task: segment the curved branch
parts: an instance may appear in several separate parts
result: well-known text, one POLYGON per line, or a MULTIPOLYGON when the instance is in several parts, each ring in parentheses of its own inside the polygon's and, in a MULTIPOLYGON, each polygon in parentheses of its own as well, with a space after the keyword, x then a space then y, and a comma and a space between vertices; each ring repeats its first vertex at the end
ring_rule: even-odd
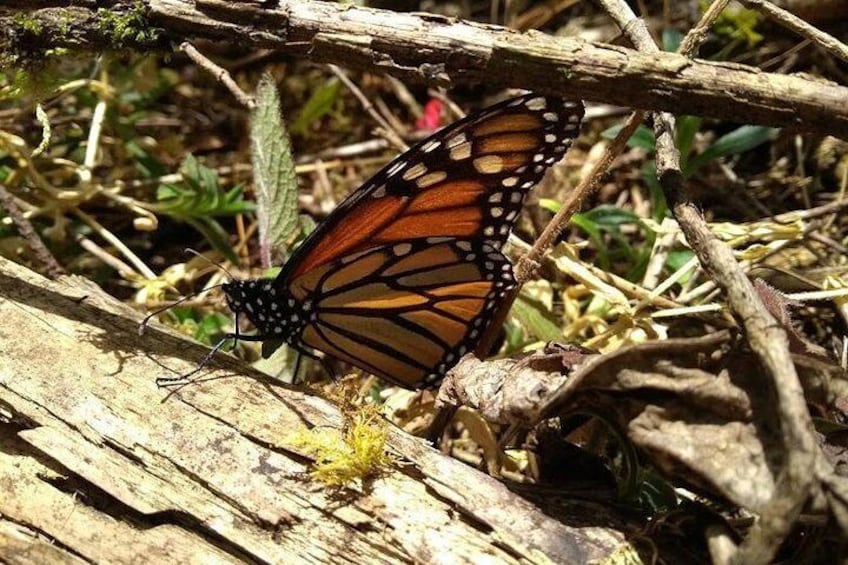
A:
MULTIPOLYGON (((763 72, 753 67, 689 59, 674 53, 642 53, 626 48, 546 35, 538 32, 521 33, 501 27, 474 23, 436 15, 399 13, 310 0, 281 0, 275 8, 259 2, 228 2, 220 0, 144 0, 145 22, 162 28, 157 40, 147 27, 134 34, 122 29, 120 45, 145 49, 166 47, 165 38, 177 43, 204 38, 230 41, 247 47, 282 49, 318 61, 391 74, 405 80, 450 87, 463 82, 483 82, 632 107, 784 127, 840 136, 848 129, 848 88, 822 81, 763 72)), ((8 8, 31 9, 31 2, 0 0, 0 18, 6 30, 0 38, 0 46, 15 52, 61 47, 100 49, 115 45, 115 26, 103 25, 105 15, 133 13, 139 3, 121 2, 98 2, 99 10, 68 1, 51 3, 68 7, 44 9, 27 15, 38 19, 40 33, 28 36, 25 47, 20 43, 20 27, 8 8)))

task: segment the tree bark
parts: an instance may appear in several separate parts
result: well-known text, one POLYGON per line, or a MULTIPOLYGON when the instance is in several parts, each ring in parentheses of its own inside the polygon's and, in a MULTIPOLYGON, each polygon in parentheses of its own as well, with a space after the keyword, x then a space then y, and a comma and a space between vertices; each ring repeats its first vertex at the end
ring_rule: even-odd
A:
POLYGON ((468 562, 486 559, 507 563, 552 562, 579 563, 603 559, 628 546, 623 534, 605 526, 615 522, 600 507, 574 506, 581 522, 562 523, 508 490, 504 484, 430 448, 421 440, 394 429, 388 447, 402 460, 363 487, 334 492, 308 478, 310 459, 290 439, 296 432, 317 426, 338 427, 342 419, 336 408, 318 397, 284 386, 224 355, 203 381, 171 393, 155 386, 155 377, 191 369, 206 349, 166 330, 153 328, 141 338, 137 334, 138 313, 106 296, 93 283, 71 276, 54 283, 0 258, 0 458, 0 560, 15 562, 132 561, 143 555, 146 561, 179 563, 221 561, 302 562, 468 562))
MULTIPOLYGON (((214 0, 144 0, 144 23, 161 28, 158 35, 148 28, 120 35, 120 47, 152 48, 202 38, 222 40, 247 47, 281 49, 318 61, 391 74, 405 80, 449 87, 468 82, 515 87, 638 108, 704 116, 738 122, 778 126, 844 137, 848 131, 848 88, 825 81, 763 72, 756 68, 742 65, 694 60, 672 53, 641 53, 631 49, 530 32, 522 33, 496 26, 473 23, 435 15, 399 13, 310 0, 282 0, 274 7, 264 3, 214 0)), ((114 26, 104 24, 104 13, 131 13, 139 2, 98 2, 96 11, 93 3, 65 2, 37 2, 65 7, 45 9, 29 15, 39 20, 39 33, 22 33, 13 10, 32 9, 32 1, 0 0, 1 46, 15 54, 59 47, 101 49, 117 47, 114 26)))

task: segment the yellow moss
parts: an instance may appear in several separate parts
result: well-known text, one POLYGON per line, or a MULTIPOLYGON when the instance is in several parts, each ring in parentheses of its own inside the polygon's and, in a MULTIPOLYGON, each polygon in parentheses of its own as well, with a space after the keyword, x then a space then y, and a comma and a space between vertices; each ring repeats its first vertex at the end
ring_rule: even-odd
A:
POLYGON ((293 435, 288 440, 295 446, 303 449, 316 460, 311 474, 315 479, 333 487, 341 487, 376 476, 384 472, 392 464, 393 458, 386 452, 386 443, 389 429, 388 424, 379 414, 377 406, 369 405, 358 410, 354 415, 345 416, 348 421, 343 430, 321 427, 293 435))

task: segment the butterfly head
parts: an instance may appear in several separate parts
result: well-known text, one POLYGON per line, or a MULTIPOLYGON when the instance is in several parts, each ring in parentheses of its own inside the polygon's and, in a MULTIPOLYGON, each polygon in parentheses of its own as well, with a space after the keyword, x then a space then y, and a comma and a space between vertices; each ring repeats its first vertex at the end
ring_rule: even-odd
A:
POLYGON ((307 319, 305 315, 309 305, 299 304, 288 293, 282 292, 276 288, 271 280, 246 280, 226 283, 222 286, 229 308, 236 314, 244 313, 257 329, 261 335, 269 338, 278 337, 285 339, 299 335, 307 319))

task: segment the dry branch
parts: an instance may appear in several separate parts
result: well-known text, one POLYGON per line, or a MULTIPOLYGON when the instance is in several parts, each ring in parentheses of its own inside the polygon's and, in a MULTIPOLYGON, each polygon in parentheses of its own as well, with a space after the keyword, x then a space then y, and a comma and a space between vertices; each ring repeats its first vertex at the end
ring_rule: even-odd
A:
MULTIPOLYGON (((234 561, 288 562, 307 556, 313 561, 408 562, 495 560, 512 564, 543 560, 577 563, 603 559, 626 545, 622 534, 596 525, 570 526, 547 516, 492 478, 443 455, 398 430, 390 434, 389 447, 403 460, 367 487, 334 495, 308 478, 309 458, 288 439, 296 432, 318 426, 339 427, 341 417, 331 403, 277 384, 225 357, 207 381, 189 386, 171 395, 155 386, 155 377, 192 367, 205 348, 165 331, 151 331, 139 340, 136 314, 78 277, 52 282, 0 258, 0 429, 0 557, 57 552, 48 560, 131 561, 142 555, 153 562, 234 561), (8 531, 38 533, 25 538, 8 531), (51 551, 44 547, 45 537, 54 543, 51 551)), ((615 523, 599 508, 592 510, 593 524, 615 523)))
MULTIPOLYGON (((639 108, 705 116, 740 122, 782 126, 842 136, 848 131, 848 88, 823 81, 762 72, 754 67, 694 60, 672 53, 643 53, 625 48, 545 35, 537 32, 521 33, 500 27, 466 22, 441 16, 390 12, 309 0, 281 1, 277 7, 251 2, 234 3, 216 0, 145 0, 148 20, 165 31, 158 40, 134 45, 139 48, 167 47, 167 39, 177 44, 204 38, 227 41, 247 47, 280 49, 319 61, 390 74, 406 80, 449 87, 464 81, 516 87, 639 108)), ((52 2, 64 6, 35 13, 43 30, 37 36, 27 35, 25 45, 16 42, 18 27, 9 9, 32 9, 31 1, 1 0, 0 9, 6 12, 0 44, 14 53, 57 47, 100 49, 113 47, 113 39, 101 24, 102 13, 73 2, 52 2)), ((115 12, 132 10, 132 2, 98 2, 115 12)), ((125 45, 133 45, 133 38, 123 38, 125 45)))

